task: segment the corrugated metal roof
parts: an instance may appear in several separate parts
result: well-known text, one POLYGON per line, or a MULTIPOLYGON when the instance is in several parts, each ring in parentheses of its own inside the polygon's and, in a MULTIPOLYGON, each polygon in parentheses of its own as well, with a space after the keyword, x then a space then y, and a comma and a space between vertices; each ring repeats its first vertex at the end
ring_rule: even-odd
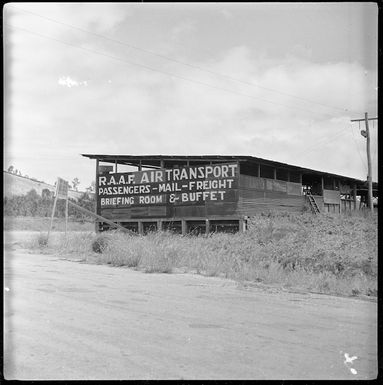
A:
MULTIPOLYGON (((145 167, 159 167, 161 161, 175 163, 178 161, 185 162, 223 162, 238 161, 243 164, 252 164, 257 163, 272 166, 279 168, 285 168, 305 174, 315 174, 335 177, 359 184, 365 184, 366 181, 361 180, 345 176, 311 169, 274 161, 252 156, 234 155, 161 155, 129 155, 107 154, 80 154, 91 159, 97 159, 102 162, 122 164, 137 166, 140 164, 145 167)), ((375 181, 374 184, 374 189, 377 189, 378 185, 375 181)))

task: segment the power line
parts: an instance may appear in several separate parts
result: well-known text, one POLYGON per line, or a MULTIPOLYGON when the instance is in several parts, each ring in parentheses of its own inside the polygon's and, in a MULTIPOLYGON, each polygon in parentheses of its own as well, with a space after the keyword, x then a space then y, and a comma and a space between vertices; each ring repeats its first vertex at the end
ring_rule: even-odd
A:
POLYGON ((314 145, 307 148, 303 151, 296 154, 297 155, 303 155, 307 154, 313 150, 324 145, 332 142, 342 135, 346 128, 342 128, 341 130, 332 135, 330 139, 328 139, 328 136, 324 137, 323 137, 317 141, 316 142, 314 145))
POLYGON ((87 33, 106 40, 117 43, 142 52, 170 61, 204 72, 219 76, 227 79, 253 87, 262 89, 293 98, 301 100, 307 103, 311 103, 323 106, 323 107, 330 108, 345 112, 354 112, 347 109, 333 106, 311 100, 298 96, 259 85, 224 74, 220 73, 192 64, 184 62, 144 48, 115 39, 69 24, 60 21, 37 13, 13 6, 13 8, 18 10, 47 20, 82 32, 87 33))
MULTIPOLYGON (((176 75, 175 75, 136 63, 128 61, 124 59, 117 57, 105 54, 101 52, 85 48, 69 43, 62 41, 62 40, 50 37, 19 27, 6 24, 11 27, 23 30, 26 32, 45 38, 52 40, 57 41, 64 44, 96 54, 97 54, 117 60, 145 68, 152 71, 159 72, 172 77, 176 77, 186 81, 195 82, 199 84, 228 92, 234 93, 238 95, 260 100, 269 103, 281 105, 288 108, 292 108, 296 109, 296 107, 292 107, 285 105, 265 100, 249 95, 244 94, 231 90, 219 87, 214 86, 209 84, 198 81, 193 80, 176 75)), ((331 142, 338 138, 342 134, 345 129, 344 127, 342 130, 332 135, 331 139, 326 141, 322 144, 326 144, 331 142)), ((299 155, 304 154, 308 152, 312 149, 318 146, 318 141, 315 145, 310 147, 303 152, 297 154, 299 155)), ((298 109, 308 112, 313 113, 315 112, 303 109, 298 109)), ((325 136, 322 140, 327 139, 325 136)), ((322 115, 327 115, 326 113, 322 115)))
MULTIPOLYGON (((103 56, 111 59, 116 60, 132 65, 140 67, 153 72, 157 72, 171 77, 194 83, 208 87, 227 92, 271 104, 282 106, 286 108, 308 112, 312 114, 320 114, 313 111, 298 107, 295 107, 275 102, 239 92, 226 88, 216 86, 197 80, 190 79, 182 76, 170 73, 165 71, 159 70, 149 66, 127 60, 119 57, 106 54, 102 52, 86 48, 70 43, 64 41, 59 39, 44 35, 21 27, 8 24, 4 22, 4 26, 5 25, 12 28, 18 29, 23 31, 40 37, 58 42, 79 49, 95 54, 103 56)), ((323 116, 333 116, 327 113, 319 113, 323 116)))

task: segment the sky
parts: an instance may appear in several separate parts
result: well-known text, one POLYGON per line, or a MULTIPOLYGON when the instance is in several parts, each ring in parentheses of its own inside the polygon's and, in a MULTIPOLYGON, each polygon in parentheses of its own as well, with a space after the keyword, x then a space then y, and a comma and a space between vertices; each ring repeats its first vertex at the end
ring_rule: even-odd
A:
MULTIPOLYGON (((79 190, 85 190, 95 178, 95 160, 84 158, 81 154, 170 155, 247 155, 365 180, 367 176, 366 139, 359 133, 365 125, 350 120, 377 116, 377 41, 378 7, 373 2, 255 3, 7 3, 3 10, 4 85, 4 170, 12 165, 26 175, 53 184, 59 176, 71 182, 75 177, 80 180, 79 190)), ((377 120, 369 121, 373 180, 377 182, 377 120)))

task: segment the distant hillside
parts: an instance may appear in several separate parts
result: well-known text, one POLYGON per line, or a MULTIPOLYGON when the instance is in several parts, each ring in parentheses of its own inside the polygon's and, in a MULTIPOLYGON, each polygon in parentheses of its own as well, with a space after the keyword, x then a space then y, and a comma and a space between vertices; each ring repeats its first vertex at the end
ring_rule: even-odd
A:
MULTIPOLYGON (((33 189, 40 195, 42 195, 42 190, 47 189, 53 192, 55 191, 55 186, 40 181, 36 181, 26 177, 18 175, 13 174, 3 170, 3 197, 9 197, 17 195, 26 195, 29 191, 33 189)), ((69 197, 78 200, 84 192, 69 190, 69 197)))

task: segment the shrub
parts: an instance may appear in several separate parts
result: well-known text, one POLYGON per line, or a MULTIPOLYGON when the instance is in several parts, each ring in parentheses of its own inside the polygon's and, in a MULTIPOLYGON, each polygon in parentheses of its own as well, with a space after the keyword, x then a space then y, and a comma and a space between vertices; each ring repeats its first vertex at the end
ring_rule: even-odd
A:
POLYGON ((108 235, 104 234, 101 234, 97 236, 92 243, 92 250, 97 253, 103 253, 107 247, 109 243, 110 240, 108 235))
POLYGON ((48 236, 45 234, 40 233, 40 234, 37 241, 38 241, 39 248, 40 247, 47 247, 48 245, 48 236))

